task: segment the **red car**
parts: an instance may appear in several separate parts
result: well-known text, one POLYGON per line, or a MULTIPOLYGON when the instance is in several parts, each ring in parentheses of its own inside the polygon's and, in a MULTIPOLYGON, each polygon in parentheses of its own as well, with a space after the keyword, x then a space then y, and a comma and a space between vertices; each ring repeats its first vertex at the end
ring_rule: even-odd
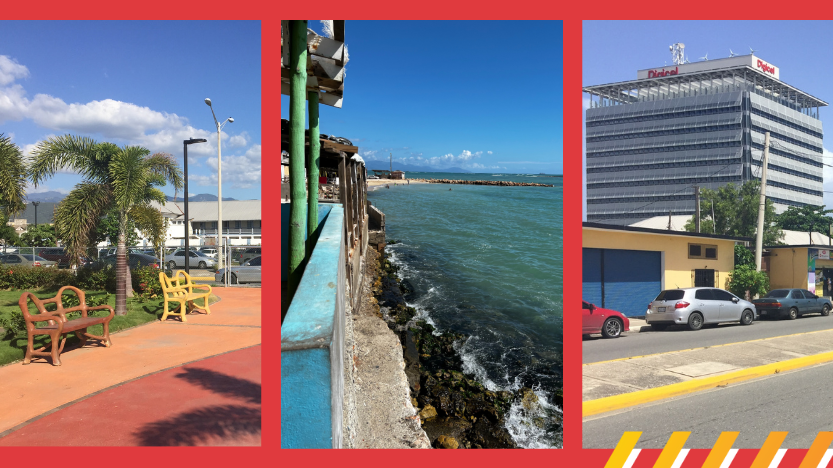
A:
POLYGON ((597 334, 601 333, 604 338, 617 338, 622 332, 629 331, 629 319, 619 312, 598 307, 585 301, 582 301, 582 319, 583 335, 597 334))

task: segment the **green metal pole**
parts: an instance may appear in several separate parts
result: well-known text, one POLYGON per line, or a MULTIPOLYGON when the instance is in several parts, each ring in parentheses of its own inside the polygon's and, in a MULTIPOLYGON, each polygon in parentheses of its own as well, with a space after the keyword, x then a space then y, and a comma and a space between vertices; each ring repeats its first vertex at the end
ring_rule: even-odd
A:
POLYGON ((289 264, 289 292, 292 296, 299 285, 302 274, 301 266, 305 255, 304 223, 306 218, 304 161, 305 155, 305 108, 307 73, 306 69, 307 59, 306 37, 307 33, 307 20, 292 20, 290 24, 290 69, 291 73, 290 92, 290 190, 291 196, 289 236, 290 255, 289 264))
POLYGON ((307 198, 308 202, 307 225, 308 239, 307 237, 306 248, 307 257, 311 256, 316 240, 314 234, 318 227, 318 187, 320 152, 319 105, 319 97, 318 92, 308 92, 309 108, 309 135, 310 145, 309 158, 307 166, 308 170, 308 189, 307 198))

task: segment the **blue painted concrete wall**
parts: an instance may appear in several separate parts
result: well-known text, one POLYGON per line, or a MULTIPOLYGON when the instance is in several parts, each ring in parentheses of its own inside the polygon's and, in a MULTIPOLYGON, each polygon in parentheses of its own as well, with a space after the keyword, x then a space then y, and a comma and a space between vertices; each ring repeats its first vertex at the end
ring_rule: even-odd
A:
POLYGON ((281 328, 281 448, 337 448, 341 447, 342 427, 344 326, 346 275, 346 255, 343 236, 344 213, 342 205, 329 205, 329 213, 321 229, 319 238, 281 328))
MULTIPOLYGON (((288 239, 289 237, 288 230, 290 219, 290 203, 281 203, 281 250, 281 281, 287 281, 288 275, 289 244, 288 239)), ((333 204, 319 204, 319 225, 324 221, 330 212, 333 204)), ((306 240, 306 223, 304 226, 306 240)))

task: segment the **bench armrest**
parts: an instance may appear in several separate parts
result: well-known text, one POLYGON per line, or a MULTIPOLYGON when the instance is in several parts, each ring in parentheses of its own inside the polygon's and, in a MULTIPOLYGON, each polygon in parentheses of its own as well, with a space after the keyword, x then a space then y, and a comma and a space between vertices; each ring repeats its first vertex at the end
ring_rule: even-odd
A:
POLYGON ((207 293, 211 294, 212 289, 210 285, 202 284, 195 284, 196 283, 192 284, 192 286, 193 289, 203 289, 207 288, 207 293))
POLYGON ((114 310, 111 306, 107 305, 100 305, 94 307, 88 308, 87 307, 86 312, 98 310, 109 309, 110 311, 108 318, 111 319, 114 317, 114 310))
POLYGON ((58 314, 46 313, 46 314, 42 313, 35 316, 31 316, 26 319, 27 322, 39 322, 48 321, 65 322, 66 318, 58 314))

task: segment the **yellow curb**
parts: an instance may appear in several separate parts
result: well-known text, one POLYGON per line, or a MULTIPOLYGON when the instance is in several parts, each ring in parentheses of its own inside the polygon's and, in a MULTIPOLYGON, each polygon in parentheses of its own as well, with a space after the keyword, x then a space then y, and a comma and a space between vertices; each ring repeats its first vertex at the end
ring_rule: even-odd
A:
POLYGON ((833 351, 815 355, 803 357, 745 369, 715 376, 696 379, 660 387, 632 392, 588 401, 582 403, 582 409, 583 417, 591 416, 682 395, 761 377, 799 368, 833 361, 833 351))
POLYGON ((825 329, 823 330, 819 330, 807 332, 802 332, 791 334, 745 341, 720 344, 716 345, 701 347, 679 350, 657 353, 627 357, 589 363, 583 363, 582 367, 607 363, 632 360, 637 359, 662 355, 673 354, 706 349, 722 347, 748 343, 751 343, 795 336, 812 334, 824 332, 833 332, 833 329, 825 329))

